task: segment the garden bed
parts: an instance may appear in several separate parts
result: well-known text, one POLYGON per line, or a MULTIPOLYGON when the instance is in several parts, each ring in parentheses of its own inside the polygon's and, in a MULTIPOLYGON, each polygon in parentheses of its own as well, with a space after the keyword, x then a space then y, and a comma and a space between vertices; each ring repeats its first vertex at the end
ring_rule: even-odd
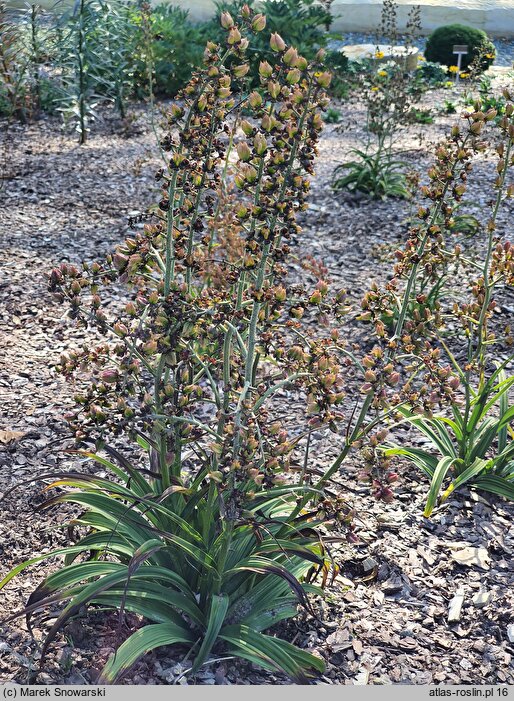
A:
MULTIPOLYGON (((488 496, 456 494, 428 520, 421 517, 427 484, 413 469, 398 465, 401 478, 393 504, 381 504, 354 477, 359 466, 350 462, 338 479, 340 492, 355 509, 358 544, 332 544, 333 557, 342 570, 322 602, 318 601, 319 621, 306 616, 288 624, 283 636, 327 659, 327 671, 317 682, 343 684, 435 683, 514 683, 514 559, 514 507, 488 496), (459 621, 448 622, 449 603, 461 589, 464 599, 459 621), (463 564, 458 553, 472 547, 471 560, 463 564)), ((66 305, 59 306, 46 290, 45 272, 61 261, 78 262, 100 256, 128 234, 128 217, 145 211, 157 190, 153 175, 160 163, 148 114, 138 108, 128 132, 108 111, 88 144, 78 147, 73 136, 61 133, 58 120, 48 119, 23 127, 12 124, 4 134, 1 200, 0 297, 0 328, 4 350, 0 368, 0 493, 23 481, 60 467, 77 465, 77 460, 62 450, 70 445, 64 415, 72 403, 70 387, 52 370, 61 352, 84 342, 84 333, 69 324, 66 305)), ((347 288, 351 302, 357 306, 372 279, 382 280, 391 273, 394 250, 404 241, 409 204, 401 201, 374 202, 358 194, 334 194, 330 189, 331 172, 362 136, 363 105, 342 106, 343 122, 325 127, 308 210, 302 217, 303 232, 294 243, 293 276, 309 276, 298 263, 308 254, 323 262, 334 282, 347 288)), ((50 519, 32 510, 41 500, 38 484, 24 484, 0 504, 0 576, 21 561, 63 543, 66 535, 60 527, 65 514, 61 508, 50 519)), ((117 618, 113 615, 92 626, 93 620, 74 621, 56 643, 38 680, 42 683, 92 683, 117 640, 117 618)), ((144 659, 124 680, 134 683, 287 683, 287 679, 263 673, 242 662, 217 662, 203 668, 195 677, 182 676, 189 666, 174 649, 172 659, 162 650, 144 659)), ((38 658, 38 647, 20 620, 5 627, 0 635, 0 680, 24 682, 38 658)), ((415 125, 404 131, 398 145, 407 161, 422 173, 431 162, 432 146, 455 121, 455 116, 440 116, 428 127, 415 125)), ((2 591, 3 611, 21 609, 32 588, 52 566, 36 566, 2 591)), ((491 179, 492 163, 477 161, 468 211, 478 215, 482 204, 480 182, 491 179)), ((363 347, 368 343, 366 325, 346 322, 345 330, 363 347)), ((498 232, 506 231, 513 206, 501 212, 498 232)), ((512 317, 514 302, 507 297, 501 301, 500 314, 512 317)), ((440 104, 446 95, 442 90, 428 97, 430 105, 440 104)), ((320 464, 328 463, 331 453, 312 450, 320 464)), ((289 413, 297 409, 294 396, 283 395, 289 413)))

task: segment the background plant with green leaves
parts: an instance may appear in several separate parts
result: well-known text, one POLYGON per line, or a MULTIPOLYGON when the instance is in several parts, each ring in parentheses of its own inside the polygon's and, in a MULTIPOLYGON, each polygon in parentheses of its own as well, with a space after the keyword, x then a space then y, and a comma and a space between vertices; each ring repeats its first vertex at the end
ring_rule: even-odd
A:
POLYGON ((501 367, 476 389, 464 383, 469 399, 464 408, 456 403, 452 404, 452 417, 437 415, 430 417, 420 417, 408 410, 401 411, 407 421, 428 439, 436 453, 420 448, 397 446, 385 451, 388 456, 404 456, 423 471, 430 480, 430 487, 423 516, 429 517, 438 502, 442 503, 457 489, 467 484, 514 501, 514 434, 510 425, 514 419, 514 406, 509 400, 509 393, 514 383, 514 378, 507 376, 501 367), (449 476, 449 482, 441 495, 441 490, 449 476))
POLYGON ((49 87, 50 81, 43 75, 42 64, 49 59, 49 55, 52 51, 54 38, 52 25, 49 19, 49 13, 44 12, 40 6, 33 4, 17 10, 0 6, 0 113, 23 122, 38 117, 41 109, 51 107, 51 91, 49 87))
MULTIPOLYGON (((408 122, 420 93, 416 89, 406 68, 407 58, 381 62, 383 55, 378 51, 375 58, 361 63, 362 69, 357 86, 358 96, 364 95, 366 107, 366 127, 367 137, 362 147, 351 151, 351 159, 341 164, 334 170, 332 184, 335 190, 346 189, 363 192, 375 198, 397 197, 407 199, 411 194, 405 174, 405 164, 394 151, 394 145, 399 129, 408 122)), ((391 46, 396 45, 398 34, 396 12, 396 3, 389 0, 383 4, 380 34, 387 37, 391 46)), ((409 14, 408 29, 405 38, 405 50, 408 51, 419 28, 418 8, 413 8, 409 14)))
POLYGON ((448 66, 456 65, 456 57, 453 51, 454 45, 464 45, 468 47, 468 53, 462 56, 462 70, 468 69, 474 62, 480 72, 485 71, 494 61, 496 50, 494 45, 484 31, 470 26, 458 24, 440 26, 431 33, 427 40, 425 51, 425 55, 428 61, 435 62, 448 66))
MULTIPOLYGON (((295 47, 300 54, 309 60, 313 59, 320 48, 325 48, 331 37, 339 36, 329 33, 333 18, 330 9, 333 0, 318 2, 314 0, 266 0, 259 2, 252 0, 248 5, 266 15, 268 28, 270 32, 279 34, 287 44, 295 47)), ((273 61, 273 53, 261 34, 251 37, 251 48, 261 60, 273 61)), ((216 5, 218 15, 225 11, 236 15, 245 3, 241 0, 220 0, 216 5)), ((205 25, 203 29, 205 39, 219 40, 219 27, 214 19, 205 25)), ((260 83, 256 64, 251 70, 252 87, 258 88, 260 83)), ((333 68, 328 60, 327 67, 333 68)))
POLYGON ((71 123, 77 131, 80 145, 85 143, 90 131, 90 126, 96 117, 95 109, 100 97, 100 86, 103 80, 102 75, 102 63, 106 60, 102 38, 104 18, 109 8, 100 0, 78 0, 71 8, 63 13, 59 18, 57 51, 58 55, 58 64, 62 72, 60 79, 61 94, 59 100, 59 109, 66 124, 71 123))

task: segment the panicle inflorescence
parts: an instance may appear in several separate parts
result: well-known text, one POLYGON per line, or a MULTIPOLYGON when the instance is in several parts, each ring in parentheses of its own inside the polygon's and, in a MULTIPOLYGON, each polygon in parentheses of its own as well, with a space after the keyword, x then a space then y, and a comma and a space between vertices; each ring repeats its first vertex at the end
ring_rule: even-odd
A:
POLYGON ((71 316, 85 326, 94 326, 110 340, 96 348, 70 352, 59 365, 65 374, 91 372, 93 380, 76 395, 78 410, 69 418, 77 440, 102 439, 122 433, 147 436, 155 447, 160 472, 180 475, 183 445, 198 444, 209 475, 225 489, 230 485, 231 509, 238 511, 245 492, 280 482, 290 467, 295 444, 284 421, 274 420, 275 409, 269 407, 278 386, 286 383, 304 394, 311 427, 325 423, 335 428, 343 395, 341 373, 330 337, 319 339, 301 330, 303 317, 344 313, 344 290, 331 297, 327 282, 321 278, 313 291, 287 285, 287 262, 292 237, 302 234, 295 218, 305 207, 322 122, 320 112, 326 105, 330 76, 322 67, 323 51, 310 63, 276 33, 270 36, 270 60, 259 63, 260 89, 246 94, 244 80, 249 71, 248 36, 265 28, 265 18, 244 5, 238 23, 225 11, 220 18, 227 37, 224 46, 208 42, 204 55, 204 68, 193 76, 169 111, 166 131, 159 144, 168 165, 155 175, 161 189, 157 205, 151 209, 151 220, 102 261, 78 268, 64 265, 50 273, 50 289, 71 305, 71 316), (130 297, 123 308, 103 304, 102 287, 117 282, 126 284, 130 297), (278 365, 275 374, 260 366, 266 357, 278 365))

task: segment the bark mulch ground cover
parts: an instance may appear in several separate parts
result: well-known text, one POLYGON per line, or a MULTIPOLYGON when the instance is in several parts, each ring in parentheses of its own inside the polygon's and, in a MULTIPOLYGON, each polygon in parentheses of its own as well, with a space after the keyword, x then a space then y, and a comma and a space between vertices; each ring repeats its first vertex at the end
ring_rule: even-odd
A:
MULTIPOLYGON (((393 504, 380 504, 354 479, 358 466, 350 461, 339 476, 340 489, 355 509, 359 543, 335 547, 332 553, 342 572, 318 605, 319 620, 301 616, 282 632, 288 639, 326 658, 327 672, 314 682, 334 684, 514 683, 514 505, 468 492, 454 496, 428 520, 421 517, 427 484, 413 469, 398 465, 401 478, 393 504)), ((46 472, 77 464, 73 456, 62 451, 70 445, 64 415, 71 405, 73 391, 53 369, 61 352, 83 342, 84 337, 46 290, 45 272, 61 261, 77 262, 101 256, 128 233, 128 217, 144 211, 151 202, 158 159, 155 138, 147 114, 139 108, 130 134, 124 133, 115 119, 107 113, 88 144, 77 147, 74 136, 61 133, 57 120, 49 119, 23 127, 12 125, 4 132, 0 221, 0 492, 46 472)), ((308 253, 325 264, 333 281, 346 287, 355 304, 372 280, 390 275, 394 251, 405 237, 408 202, 372 202, 364 197, 330 191, 330 173, 362 135, 362 106, 352 106, 352 122, 325 128, 309 211, 302 218, 303 233, 295 243, 298 260, 290 274, 306 276, 299 263, 308 253)), ((0 576, 26 558, 50 550, 66 540, 63 509, 46 516, 34 510, 42 500, 39 483, 24 483, 0 503, 0 576)), ((116 644, 117 616, 95 614, 72 622, 53 647, 38 683, 94 684, 98 671, 116 644)), ((189 664, 174 649, 172 658, 164 650, 144 658, 123 681, 129 684, 212 684, 289 683, 286 678, 266 673, 241 662, 221 660, 204 667, 194 678, 187 675, 189 664)), ((20 620, 0 628, 0 681, 26 682, 38 662, 39 646, 20 620)), ((434 125, 411 127, 402 134, 400 145, 407 160, 421 172, 430 161, 431 146, 456 118, 438 117, 434 125)), ((1 611, 7 613, 20 608, 49 565, 33 566, 1 592, 1 611)), ((366 345, 366 328, 351 321, 344 327, 361 345, 366 345)), ((491 177, 485 161, 477 163, 477 180, 491 177)), ((502 300, 501 313, 506 317, 514 311, 513 300, 502 300)), ((479 213, 481 201, 478 187, 469 211, 479 213)), ((315 453, 321 465, 329 459, 331 451, 315 453)), ((501 216, 500 227, 508 227, 512 211, 501 216)), ((294 397, 282 399, 295 411, 294 397)))

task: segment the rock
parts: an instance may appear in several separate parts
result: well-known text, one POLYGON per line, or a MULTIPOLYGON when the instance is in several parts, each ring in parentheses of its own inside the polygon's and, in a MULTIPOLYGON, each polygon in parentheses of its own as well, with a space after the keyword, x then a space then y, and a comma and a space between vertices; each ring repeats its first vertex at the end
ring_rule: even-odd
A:
POLYGON ((352 647, 355 654, 360 656, 362 653, 363 649, 363 645, 361 641, 356 639, 352 640, 352 647))
POLYGON ((448 611, 448 617, 447 619, 449 623, 455 623, 459 621, 461 616, 461 611, 465 596, 463 589, 459 589, 451 600, 449 604, 448 611))
POLYGON ((381 591, 377 591, 373 593, 373 602, 376 606, 380 606, 384 603, 385 597, 385 593, 381 591))
POLYGON ((368 44, 357 44, 355 45, 346 45, 341 48, 341 52, 350 60, 354 60, 373 59, 377 64, 393 60, 398 63, 403 62, 407 71, 415 70, 418 64, 418 59, 419 49, 416 47, 412 47, 368 44), (377 51, 381 54, 377 57, 377 51))
POLYGON ((492 592, 481 589, 478 593, 473 596, 472 601, 473 605, 477 608, 482 608, 486 606, 491 602, 492 598, 492 592))
POLYGON ((412 637, 406 637, 399 640, 398 647, 402 650, 412 652, 418 648, 418 644, 416 640, 412 637))
POLYGON ((507 626, 507 635, 509 642, 514 643, 514 623, 512 623, 507 626))
POLYGON ((418 545, 417 548, 417 552, 423 559, 427 564, 430 568, 433 565, 436 560, 436 559, 428 550, 424 548, 420 545, 418 545))
POLYGON ((452 552, 451 557, 459 564, 470 567, 476 566, 484 570, 489 570, 490 566, 490 557, 486 548, 482 547, 466 547, 462 549, 452 552))

